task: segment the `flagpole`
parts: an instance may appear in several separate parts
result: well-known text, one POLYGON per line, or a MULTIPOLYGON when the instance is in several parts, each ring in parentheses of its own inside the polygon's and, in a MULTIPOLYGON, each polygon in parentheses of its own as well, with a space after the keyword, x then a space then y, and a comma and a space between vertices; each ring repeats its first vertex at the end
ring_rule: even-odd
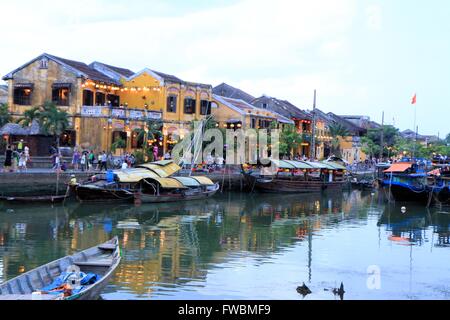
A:
MULTIPOLYGON (((413 154, 412 159, 414 162, 416 150, 417 138, 417 128, 416 130, 417 122, 417 99, 415 99, 414 102, 414 106, 415 110, 414 115, 414 125, 413 129, 415 133, 414 135, 414 139, 413 154)), ((415 98, 417 95, 418 94, 415 94, 415 98)))

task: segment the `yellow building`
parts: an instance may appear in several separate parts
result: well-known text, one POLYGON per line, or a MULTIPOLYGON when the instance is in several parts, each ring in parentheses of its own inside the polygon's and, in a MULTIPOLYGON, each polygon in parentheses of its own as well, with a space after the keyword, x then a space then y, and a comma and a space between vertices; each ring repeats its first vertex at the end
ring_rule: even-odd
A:
POLYGON ((212 110, 212 114, 221 128, 230 129, 263 129, 270 128, 271 123, 275 121, 278 123, 280 128, 284 125, 289 124, 293 125, 295 122, 279 114, 269 110, 258 108, 248 103, 243 100, 224 97, 217 95, 213 95, 211 110, 212 110))
MULTIPOLYGON (((52 101, 61 109, 69 113, 70 128, 61 137, 61 146, 71 148, 78 146, 98 152, 110 150, 112 144, 120 138, 126 141, 125 151, 134 151, 142 148, 144 143, 137 133, 137 129, 146 129, 148 122, 162 123, 160 129, 163 135, 151 142, 161 157, 175 142, 172 135, 189 130, 192 121, 201 119, 211 113, 212 86, 184 81, 174 76, 146 69, 138 73, 125 69, 97 62, 88 65, 82 62, 61 58, 45 53, 11 72, 3 78, 8 84, 8 104, 13 118, 17 119, 23 116, 24 112, 47 101, 52 101)), ((35 155, 47 155, 49 142, 43 143, 43 138, 29 137, 31 153, 35 155)))

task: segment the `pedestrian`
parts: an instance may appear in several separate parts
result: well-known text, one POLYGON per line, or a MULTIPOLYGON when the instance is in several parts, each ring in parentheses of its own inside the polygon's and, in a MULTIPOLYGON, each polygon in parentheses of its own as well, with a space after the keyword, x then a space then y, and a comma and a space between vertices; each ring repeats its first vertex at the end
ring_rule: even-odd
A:
POLYGON ((122 164, 122 168, 121 166, 122 170, 124 170, 128 168, 128 166, 127 162, 125 162, 125 160, 122 164))
POLYGON ((78 150, 76 149, 75 149, 73 154, 72 163, 73 168, 75 171, 79 170, 79 165, 81 158, 81 156, 78 150))
POLYGON ((23 150, 24 146, 24 141, 25 140, 21 139, 18 144, 17 150, 20 154, 23 150))
POLYGON ((18 152, 13 148, 12 161, 12 171, 15 172, 16 172, 18 167, 19 157, 20 156, 18 152))
POLYGON ((61 170, 61 155, 59 153, 55 153, 54 156, 54 165, 53 169, 57 172, 60 172, 61 170))
POLYGON ((95 155, 93 151, 91 150, 88 156, 88 169, 89 171, 93 170, 95 159, 95 155))
POLYGON ((19 158, 19 172, 25 171, 25 173, 27 169, 26 162, 26 156, 25 152, 21 152, 19 158))
POLYGON ((84 172, 87 168, 88 161, 87 157, 87 153, 85 152, 83 152, 81 156, 80 163, 81 167, 81 171, 84 172))
POLYGON ((99 170, 102 171, 104 169, 105 171, 109 170, 107 168, 107 162, 108 158, 106 153, 107 152, 103 151, 99 158, 100 166, 99 170))
POLYGON ((3 171, 6 172, 11 171, 12 161, 12 159, 13 151, 10 145, 9 144, 5 153, 5 158, 3 171))

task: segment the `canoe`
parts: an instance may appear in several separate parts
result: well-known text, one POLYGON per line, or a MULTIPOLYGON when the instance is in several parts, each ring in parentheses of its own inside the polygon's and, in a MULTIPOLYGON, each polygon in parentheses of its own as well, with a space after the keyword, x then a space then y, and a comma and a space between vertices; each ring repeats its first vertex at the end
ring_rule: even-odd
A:
POLYGON ((0 300, 94 300, 98 299, 110 280, 121 260, 121 253, 118 238, 116 237, 105 243, 49 263, 21 275, 0 285, 0 300), (54 284, 59 278, 68 276, 69 282, 74 285, 72 294, 54 292, 46 293, 52 289, 45 289, 54 284), (86 275, 94 275, 96 280, 87 282, 87 283, 80 285, 81 276, 80 272, 86 275), (77 271, 74 273, 69 273, 73 271, 77 271))
POLYGON ((60 203, 64 201, 67 197, 66 195, 61 195, 63 196, 38 196, 18 197, 14 196, 8 197, 4 196, 0 197, 0 200, 7 201, 7 202, 28 203, 60 203))

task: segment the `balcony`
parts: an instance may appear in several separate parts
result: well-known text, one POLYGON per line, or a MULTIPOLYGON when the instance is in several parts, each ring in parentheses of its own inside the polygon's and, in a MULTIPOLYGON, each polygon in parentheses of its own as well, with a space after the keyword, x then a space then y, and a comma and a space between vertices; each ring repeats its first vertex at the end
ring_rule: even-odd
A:
POLYGON ((159 120, 163 119, 162 112, 155 111, 151 111, 139 109, 121 108, 113 107, 113 108, 101 106, 82 106, 81 111, 81 116, 84 117, 109 118, 116 119, 120 119, 134 121, 159 120))

